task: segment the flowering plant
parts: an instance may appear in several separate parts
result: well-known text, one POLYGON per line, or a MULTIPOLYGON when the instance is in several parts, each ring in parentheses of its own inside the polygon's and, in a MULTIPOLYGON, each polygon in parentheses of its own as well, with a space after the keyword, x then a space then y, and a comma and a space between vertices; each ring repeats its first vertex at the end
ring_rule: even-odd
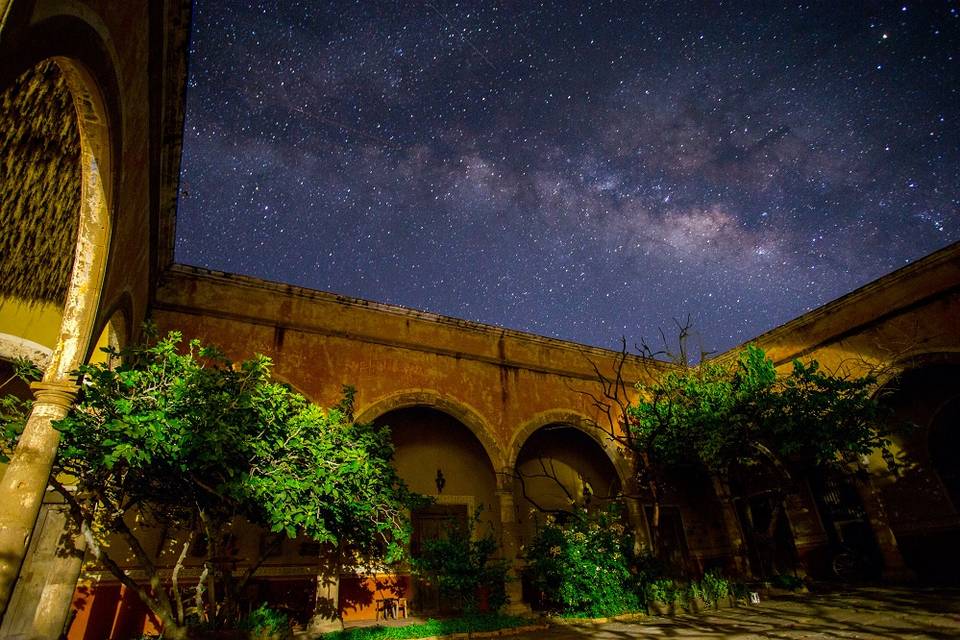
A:
POLYGON ((632 542, 620 520, 620 515, 614 507, 592 515, 579 509, 561 519, 549 518, 529 547, 527 555, 527 577, 531 585, 541 594, 543 607, 565 613, 598 617, 638 610, 640 605, 635 586, 635 578, 630 569, 632 562, 632 542))

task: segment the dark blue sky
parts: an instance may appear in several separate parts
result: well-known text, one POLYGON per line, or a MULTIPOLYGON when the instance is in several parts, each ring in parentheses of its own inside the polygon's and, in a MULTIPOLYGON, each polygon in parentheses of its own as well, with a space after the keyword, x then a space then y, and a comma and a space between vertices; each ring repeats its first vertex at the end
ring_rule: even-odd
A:
POLYGON ((919 3, 617 2, 284 2, 248 7, 199 1, 195 5, 176 253, 177 261, 417 308, 601 346, 614 346, 622 334, 632 343, 690 313, 704 349, 726 349, 960 238, 960 1, 919 3))

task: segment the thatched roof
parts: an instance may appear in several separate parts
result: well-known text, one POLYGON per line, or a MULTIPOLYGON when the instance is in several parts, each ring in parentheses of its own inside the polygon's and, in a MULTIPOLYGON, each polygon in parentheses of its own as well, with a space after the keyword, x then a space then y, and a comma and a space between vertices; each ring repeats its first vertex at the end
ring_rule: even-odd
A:
POLYGON ((76 114, 70 93, 59 69, 54 62, 45 62, 22 75, 0 95, 0 297, 7 296, 27 301, 63 303, 73 262, 79 215, 81 178, 79 162, 80 148, 76 114))

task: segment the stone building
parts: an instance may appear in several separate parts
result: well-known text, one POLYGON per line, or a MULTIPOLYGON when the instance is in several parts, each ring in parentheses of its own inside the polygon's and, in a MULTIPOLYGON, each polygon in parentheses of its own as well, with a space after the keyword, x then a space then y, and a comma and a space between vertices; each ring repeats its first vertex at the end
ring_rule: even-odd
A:
MULTIPOLYGON (((64 532, 65 515, 46 487, 57 439, 49 423, 65 414, 77 392, 69 372, 98 354, 97 346, 137 341, 145 318, 220 345, 235 359, 261 352, 273 358, 277 376, 322 406, 335 403, 345 382, 357 387, 358 418, 390 425, 397 450, 395 465, 414 490, 438 497, 436 511, 415 515, 420 532, 430 530, 432 517, 464 516, 482 505, 481 519, 501 543, 501 554, 518 568, 534 526, 529 500, 560 507, 573 496, 612 494, 630 483, 629 463, 592 425, 597 411, 582 392, 598 390, 593 364, 609 372, 617 353, 422 312, 173 264, 173 244, 191 3, 178 0, 120 4, 103 0, 0 0, 0 377, 5 378, 14 357, 28 357, 42 367, 45 377, 30 390, 37 399, 20 447, 0 478, 0 638, 53 638, 69 623, 69 638, 127 638, 152 625, 135 596, 95 569, 80 579, 83 546, 64 532), (549 464, 564 485, 517 481, 517 472, 549 464)), ((709 483, 679 483, 667 500, 664 519, 678 553, 693 567, 738 566, 757 573, 789 563, 815 575, 828 573, 836 544, 866 530, 890 579, 956 580, 960 514, 960 245, 953 245, 756 338, 780 366, 798 357, 855 373, 882 365, 892 408, 921 427, 897 444, 905 464, 896 476, 880 470, 863 478, 818 478, 789 497, 777 530, 788 557, 769 556, 754 534, 772 510, 761 481, 718 489, 709 483)), ((289 540, 262 568, 255 598, 286 604, 308 618, 323 600, 335 603, 346 619, 372 617, 377 589, 407 590, 410 580, 402 576, 327 575, 314 546, 289 540)), ((628 503, 628 515, 641 543, 645 537, 645 501, 640 493, 628 503)), ((628 358, 624 372, 632 382, 658 375, 663 368, 628 358)), ((240 541, 240 558, 253 555, 264 535, 252 531, 240 541)), ((510 593, 515 604, 524 602, 518 581, 510 593)))

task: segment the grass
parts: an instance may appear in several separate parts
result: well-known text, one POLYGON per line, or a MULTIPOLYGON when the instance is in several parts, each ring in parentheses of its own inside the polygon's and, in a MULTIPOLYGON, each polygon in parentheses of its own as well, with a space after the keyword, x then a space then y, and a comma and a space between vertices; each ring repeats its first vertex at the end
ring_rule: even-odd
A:
POLYGON ((357 628, 329 633, 320 636, 325 640, 394 640, 411 639, 445 635, 457 633, 489 631, 528 625, 530 620, 522 617, 497 614, 489 614, 441 620, 429 619, 423 623, 399 627, 388 627, 378 626, 357 628))

